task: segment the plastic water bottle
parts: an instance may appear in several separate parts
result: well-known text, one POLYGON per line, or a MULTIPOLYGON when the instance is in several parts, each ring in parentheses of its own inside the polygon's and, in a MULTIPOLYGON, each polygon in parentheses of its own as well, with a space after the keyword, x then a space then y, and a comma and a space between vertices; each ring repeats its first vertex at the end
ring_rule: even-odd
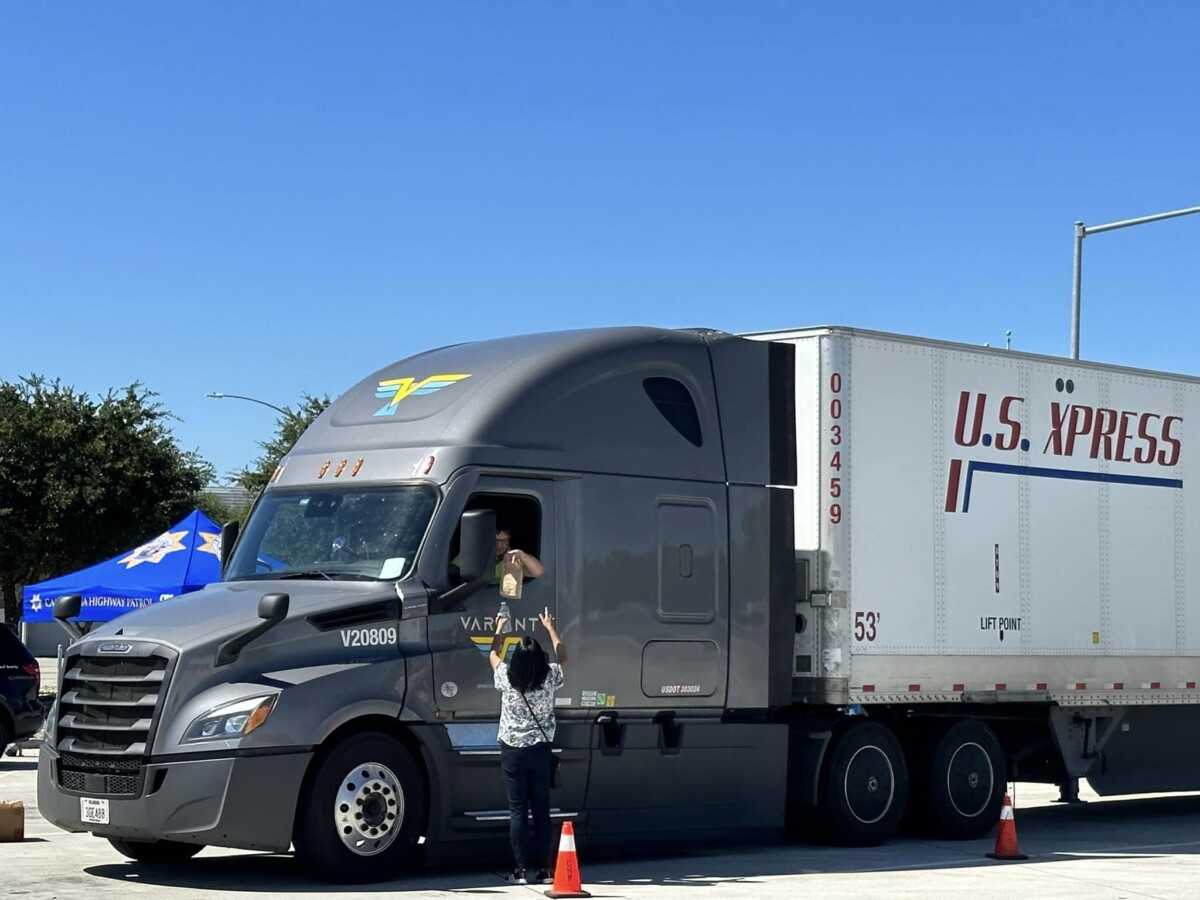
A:
POLYGON ((505 617, 506 621, 502 629, 502 633, 511 633, 513 629, 511 614, 508 605, 506 601, 502 601, 499 609, 498 616, 505 617))

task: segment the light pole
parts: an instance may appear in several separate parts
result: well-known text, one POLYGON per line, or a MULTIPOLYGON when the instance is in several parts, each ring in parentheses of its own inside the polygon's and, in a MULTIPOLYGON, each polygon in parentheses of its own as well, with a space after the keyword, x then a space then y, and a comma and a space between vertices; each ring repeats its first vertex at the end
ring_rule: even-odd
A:
POLYGON ((205 395, 210 398, 222 399, 227 398, 239 399, 259 404, 272 409, 289 418, 295 419, 295 414, 285 409, 265 401, 251 397, 219 392, 211 392, 205 395))
POLYGON ((1083 240, 1086 236, 1127 227, 1200 212, 1200 206, 1188 208, 1095 226, 1085 226, 1081 220, 1075 223, 1071 343, 1071 359, 1079 359, 1079 341, 1083 240))

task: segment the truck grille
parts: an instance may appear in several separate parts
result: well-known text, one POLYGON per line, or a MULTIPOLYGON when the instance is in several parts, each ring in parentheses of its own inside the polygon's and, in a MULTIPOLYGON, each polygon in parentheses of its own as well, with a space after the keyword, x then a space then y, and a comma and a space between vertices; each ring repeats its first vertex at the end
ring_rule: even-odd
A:
POLYGON ((78 654, 65 658, 55 735, 59 752, 58 778, 61 788, 82 793, 131 796, 141 793, 143 767, 151 746, 159 701, 164 694, 172 662, 165 654, 153 654, 119 658, 78 654))

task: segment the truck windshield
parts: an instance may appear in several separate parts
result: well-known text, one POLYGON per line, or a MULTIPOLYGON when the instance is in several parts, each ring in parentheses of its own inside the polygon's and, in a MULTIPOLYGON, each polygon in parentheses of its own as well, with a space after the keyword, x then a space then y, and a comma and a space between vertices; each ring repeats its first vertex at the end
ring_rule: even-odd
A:
POLYGON ((437 499, 432 487, 424 485, 403 485, 372 489, 340 490, 333 488, 304 491, 271 491, 261 499, 247 524, 225 575, 226 579, 320 578, 370 580, 395 580, 407 574, 430 521, 437 499))

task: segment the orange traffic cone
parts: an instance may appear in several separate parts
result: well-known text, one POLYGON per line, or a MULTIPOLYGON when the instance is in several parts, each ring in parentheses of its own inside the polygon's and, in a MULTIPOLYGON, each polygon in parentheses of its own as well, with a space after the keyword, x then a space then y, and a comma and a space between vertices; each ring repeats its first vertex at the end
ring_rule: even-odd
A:
POLYGON ((554 881, 551 889, 544 892, 548 898, 591 898, 591 894, 582 890, 581 879, 576 852, 573 825, 569 820, 563 823, 557 859, 554 881))
POLYGON ((1001 811, 994 852, 985 854, 989 858, 1000 860, 1027 860, 1028 856, 1020 853, 1018 846, 1015 823, 1010 796, 1005 793, 1001 811))

